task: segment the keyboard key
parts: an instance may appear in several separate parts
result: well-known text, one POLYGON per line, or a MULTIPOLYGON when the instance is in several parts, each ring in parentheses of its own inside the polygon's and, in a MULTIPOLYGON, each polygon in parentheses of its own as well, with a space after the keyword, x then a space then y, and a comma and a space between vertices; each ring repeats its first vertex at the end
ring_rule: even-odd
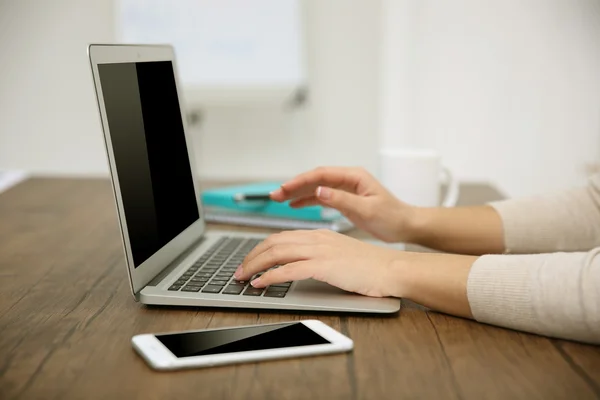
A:
POLYGON ((267 289, 268 291, 281 292, 286 292, 290 289, 286 287, 269 286, 267 289))
POLYGON ((291 282, 287 282, 285 283, 273 284, 269 286, 271 287, 278 287, 289 288, 291 286, 291 282))
POLYGON ((197 292, 202 288, 199 286, 195 286, 187 285, 181 289, 182 291, 189 292, 197 292))
POLYGON ((222 289, 224 287, 220 286, 212 285, 206 285, 202 291, 204 293, 219 293, 222 289))
POLYGON ((219 271, 220 273, 229 274, 234 274, 237 269, 237 266, 235 269, 231 268, 224 268, 219 271))
MULTIPOLYGON (((247 285, 248 281, 233 281, 229 283, 234 273, 250 251, 263 240, 261 239, 250 239, 221 237, 213 244, 209 250, 200 257, 196 261, 172 286, 174 291, 177 286, 182 290, 190 291, 204 286, 203 292, 210 293, 218 293, 222 290, 223 286, 227 286, 228 294, 240 294, 247 285)), ((249 287, 246 291, 249 295, 260 295, 264 290, 249 287)))
POLYGON ((263 290, 264 289, 252 288, 254 287, 249 287, 244 291, 243 295, 250 296, 259 296, 262 294, 263 290))
POLYGON ((181 287, 181 285, 179 285, 173 284, 172 286, 167 289, 170 291, 178 291, 181 287))
POLYGON ((267 290, 264 295, 264 297, 268 297, 283 298, 287 293, 288 292, 277 291, 267 290))
POLYGON ((238 295, 242 292, 243 288, 243 286, 235 285, 229 285, 223 290, 223 294, 229 294, 238 295))

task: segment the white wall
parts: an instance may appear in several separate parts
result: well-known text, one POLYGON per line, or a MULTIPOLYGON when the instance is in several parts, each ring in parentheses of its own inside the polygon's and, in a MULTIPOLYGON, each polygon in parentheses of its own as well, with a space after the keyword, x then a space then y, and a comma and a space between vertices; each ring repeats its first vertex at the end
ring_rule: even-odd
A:
MULTIPOLYGON (((446 161, 464 180, 491 180, 511 195, 522 195, 561 187, 582 181, 584 163, 600 160, 600 0, 509 0, 497 1, 465 0, 306 0, 307 57, 311 96, 305 111, 293 114, 267 108, 241 109, 214 108, 207 110, 201 130, 193 129, 200 171, 204 176, 226 178, 284 177, 319 164, 362 164, 375 172, 381 131, 385 144, 436 147, 442 151, 446 161), (396 49, 397 80, 380 82, 381 17, 395 18, 395 31, 404 32, 402 39, 384 40, 387 49, 396 49), (388 111, 379 130, 380 104, 388 111), (395 7, 405 12, 393 17, 395 7)), ((86 43, 114 41, 114 0, 85 1, 69 0, 0 1, 0 169, 25 169, 40 173, 106 174, 106 162, 85 49, 86 43)))
MULTIPOLYGON (((306 6, 307 44, 307 71, 311 83, 309 104, 300 112, 290 113, 279 108, 256 107, 250 108, 212 108, 204 111, 205 118, 200 130, 193 130, 200 174, 208 177, 235 178, 286 177, 319 164, 359 164, 373 167, 375 163, 377 80, 379 1, 361 0, 348 4, 342 0, 331 1, 307 0, 306 6)), ((62 0, 53 2, 29 0, 0 3, 0 53, 2 57, 0 81, 0 169, 25 169, 44 174, 107 174, 107 167, 85 48, 90 41, 110 42, 114 40, 114 0, 90 1, 62 0)))
POLYGON ((497 1, 465 0, 442 1, 428 0, 391 0, 384 3, 384 12, 388 25, 387 30, 383 90, 383 142, 391 146, 435 147, 442 152, 448 165, 461 177, 471 180, 493 180, 510 195, 524 195, 553 190, 584 181, 586 163, 600 162, 600 0, 509 0, 497 1), (396 21, 406 21, 409 26, 398 26, 396 21), (399 113, 393 108, 399 103, 399 113))
POLYGON ((111 1, 43 0, 21 0, 17 1, 0 1, 0 169, 19 169, 47 173, 103 173, 107 170, 98 114, 92 87, 89 63, 87 59, 86 50, 87 43, 112 41, 113 35, 113 9, 111 1))
POLYGON ((306 0, 305 7, 307 73, 310 87, 309 102, 302 111, 292 113, 271 108, 236 109, 216 108, 206 110, 206 119, 200 131, 195 135, 200 169, 203 175, 214 177, 286 177, 319 165, 362 165, 372 170, 376 169, 378 89, 380 0, 357 0, 350 2, 343 0, 306 0), (232 152, 232 146, 239 146, 240 150, 232 152))

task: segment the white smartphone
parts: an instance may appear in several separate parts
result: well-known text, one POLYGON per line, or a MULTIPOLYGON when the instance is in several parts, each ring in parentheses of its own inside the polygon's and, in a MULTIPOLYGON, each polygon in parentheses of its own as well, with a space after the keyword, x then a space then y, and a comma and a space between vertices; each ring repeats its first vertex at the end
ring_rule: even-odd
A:
POLYGON ((213 366, 247 362, 344 352, 352 350, 354 341, 318 320, 303 320, 290 322, 181 332, 137 335, 132 338, 133 347, 152 368, 160 370, 170 370, 213 366))

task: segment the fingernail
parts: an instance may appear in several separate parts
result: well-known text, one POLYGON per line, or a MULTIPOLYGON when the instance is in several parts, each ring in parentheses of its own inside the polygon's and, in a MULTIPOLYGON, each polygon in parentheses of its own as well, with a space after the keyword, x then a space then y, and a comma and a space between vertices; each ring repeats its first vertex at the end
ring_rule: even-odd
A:
POLYGON ((320 198, 326 200, 330 199, 331 195, 331 191, 329 188, 321 186, 320 185, 317 189, 316 195, 320 198))
POLYGON ((234 274, 235 279, 236 278, 239 278, 242 272, 242 265, 240 264, 236 270, 234 274))
POLYGON ((261 278, 258 278, 254 279, 251 283, 251 284, 253 287, 257 287, 258 284, 259 286, 261 282, 261 278))

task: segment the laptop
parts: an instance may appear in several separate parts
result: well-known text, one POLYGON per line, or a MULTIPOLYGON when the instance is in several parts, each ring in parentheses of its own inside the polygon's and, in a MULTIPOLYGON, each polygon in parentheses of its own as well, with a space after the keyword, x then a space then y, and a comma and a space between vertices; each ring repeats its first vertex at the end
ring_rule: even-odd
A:
POLYGON ((392 298, 372 298, 351 293, 314 280, 305 280, 270 286, 263 290, 254 288, 246 281, 236 281, 232 274, 248 253, 268 235, 222 231, 207 231, 190 137, 188 132, 173 47, 166 45, 112 45, 94 44, 89 46, 88 51, 105 141, 129 281, 134 298, 144 304, 182 306, 379 313, 392 313, 400 310, 400 300, 392 298))

